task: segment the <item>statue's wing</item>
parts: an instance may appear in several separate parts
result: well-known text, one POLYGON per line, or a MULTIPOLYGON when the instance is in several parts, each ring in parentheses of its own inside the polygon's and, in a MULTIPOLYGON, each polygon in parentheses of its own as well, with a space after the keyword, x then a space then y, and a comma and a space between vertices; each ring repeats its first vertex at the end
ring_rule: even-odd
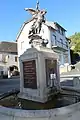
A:
POLYGON ((37 11, 31 8, 25 8, 25 10, 30 12, 30 14, 34 15, 36 12, 37 11))

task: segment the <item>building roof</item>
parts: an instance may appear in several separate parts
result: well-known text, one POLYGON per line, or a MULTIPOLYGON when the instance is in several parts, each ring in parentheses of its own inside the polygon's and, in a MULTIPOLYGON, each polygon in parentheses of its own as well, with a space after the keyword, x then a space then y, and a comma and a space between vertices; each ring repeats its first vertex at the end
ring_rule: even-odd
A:
MULTIPOLYGON (((46 25, 50 28, 54 30, 57 30, 54 28, 54 24, 55 24, 60 27, 65 31, 66 31, 63 27, 56 22, 54 22, 46 21, 45 25, 46 25)), ((31 19, 27 21, 23 23, 23 24, 20 29, 19 33, 17 35, 16 42, 19 37, 26 24, 34 20, 32 19, 31 19)))
POLYGON ((13 53, 17 54, 17 43, 15 42, 11 42, 3 41, 1 42, 0 43, 0 52, 11 53, 12 53, 15 54, 13 53))
POLYGON ((32 21, 34 19, 30 19, 30 20, 25 21, 22 25, 17 35, 16 40, 16 42, 19 37, 26 24, 32 21))
POLYGON ((55 22, 53 23, 55 24, 61 28, 65 31, 68 31, 62 27, 59 23, 55 22))
POLYGON ((45 25, 51 29, 56 31, 56 30, 51 22, 47 21, 46 21, 45 25))

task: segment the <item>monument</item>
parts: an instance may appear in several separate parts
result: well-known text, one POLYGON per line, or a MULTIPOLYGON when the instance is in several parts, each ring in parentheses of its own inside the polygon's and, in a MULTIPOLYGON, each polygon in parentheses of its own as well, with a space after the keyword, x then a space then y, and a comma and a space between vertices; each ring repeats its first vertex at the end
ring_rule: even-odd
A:
MULTIPOLYGON (((0 95, 0 120, 44 120, 79 120, 80 112, 80 90, 78 91, 77 91, 71 87, 63 87, 63 89, 59 92, 63 92, 59 94, 63 96, 61 96, 57 97, 55 96, 54 98, 54 94, 60 89, 60 82, 59 77, 60 79, 59 72, 58 61, 58 57, 56 53, 46 47, 47 42, 44 42, 38 33, 33 33, 33 31, 31 36, 29 36, 31 41, 32 38, 31 44, 31 48, 26 50, 20 57, 19 62, 20 60, 20 92, 17 98, 17 95, 19 91, 11 91, 0 95), (70 99, 70 102, 69 99, 70 98, 75 98, 77 103, 73 104, 73 100, 70 99), (18 101, 18 97, 20 97, 19 98, 21 102, 18 101), (65 94, 68 92, 70 94, 65 94), (54 104, 54 100, 56 98, 55 102, 54 104), (52 101, 49 100, 52 99, 52 101), (55 106, 53 105, 56 104, 55 106), (2 98, 2 102, 1 100, 2 98), (61 102, 61 106, 60 104, 61 102)), ((79 80, 80 79, 76 78, 72 81, 74 81, 74 86, 79 87, 79 80)), ((29 34, 31 34, 30 32, 29 30, 29 34)))
POLYGON ((34 41, 35 41, 36 38, 36 43, 40 43, 40 44, 43 44, 45 46, 48 42, 47 40, 42 39, 42 36, 40 36, 40 31, 41 31, 42 23, 45 23, 46 20, 45 19, 44 15, 48 12, 46 10, 39 10, 39 1, 37 1, 36 10, 33 9, 31 8, 25 8, 26 11, 30 12, 32 14, 32 19, 34 21, 29 31, 29 36, 28 36, 30 38, 30 42, 29 43, 32 44, 32 46, 34 45, 35 42, 34 41), (34 43, 33 43, 34 42, 34 43))
POLYGON ((28 9, 26 8, 25 10, 30 12, 32 14, 32 18, 34 21, 29 32, 28 36, 30 40, 29 43, 31 44, 31 48, 26 50, 20 57, 19 59, 20 65, 20 91, 19 95, 18 95, 21 100, 23 100, 23 98, 26 102, 27 100, 32 101, 36 103, 43 103, 43 104, 47 102, 52 99, 52 97, 55 93, 56 92, 60 89, 60 81, 58 60, 58 56, 53 50, 46 47, 48 41, 43 39, 42 38, 40 35, 41 27, 44 22, 45 22, 45 18, 44 16, 47 12, 44 10, 39 10, 39 2, 37 2, 37 5, 36 10, 28 8, 28 9))

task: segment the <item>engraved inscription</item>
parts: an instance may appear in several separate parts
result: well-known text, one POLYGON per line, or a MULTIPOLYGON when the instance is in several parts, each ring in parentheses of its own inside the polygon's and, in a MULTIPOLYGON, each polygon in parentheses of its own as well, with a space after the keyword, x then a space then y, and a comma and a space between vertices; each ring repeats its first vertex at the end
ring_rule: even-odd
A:
POLYGON ((37 89, 37 85, 36 74, 36 61, 34 60, 30 60, 32 61, 27 61, 23 62, 23 69, 24 83, 24 88, 28 88, 37 89))

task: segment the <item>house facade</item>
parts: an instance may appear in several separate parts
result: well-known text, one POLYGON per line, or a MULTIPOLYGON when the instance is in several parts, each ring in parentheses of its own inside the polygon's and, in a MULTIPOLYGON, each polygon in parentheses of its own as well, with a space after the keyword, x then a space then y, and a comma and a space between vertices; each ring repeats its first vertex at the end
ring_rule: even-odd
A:
POLYGON ((3 75, 7 75, 8 73, 8 69, 13 66, 16 66, 17 69, 18 65, 18 61, 17 48, 17 43, 15 42, 6 42, 2 41, 4 42, 0 42, 0 77, 3 73, 3 75))
MULTIPOLYGON (((47 47, 53 49, 54 52, 55 50, 56 54, 57 52, 59 56, 60 72, 66 72, 68 70, 68 66, 69 66, 71 62, 70 57, 70 50, 68 41, 66 37, 65 31, 66 33, 66 31, 62 26, 55 22, 51 22, 47 21, 46 22, 42 24, 42 26, 40 34, 44 40, 45 39, 49 41, 48 42, 47 47)), ((27 49, 31 47, 30 43, 29 45, 29 41, 30 39, 28 38, 29 30, 30 28, 33 23, 33 20, 32 20, 25 22, 22 26, 17 36, 17 37, 16 41, 17 39, 18 49, 18 56, 19 58, 21 54, 22 55, 26 50, 27 49)))

